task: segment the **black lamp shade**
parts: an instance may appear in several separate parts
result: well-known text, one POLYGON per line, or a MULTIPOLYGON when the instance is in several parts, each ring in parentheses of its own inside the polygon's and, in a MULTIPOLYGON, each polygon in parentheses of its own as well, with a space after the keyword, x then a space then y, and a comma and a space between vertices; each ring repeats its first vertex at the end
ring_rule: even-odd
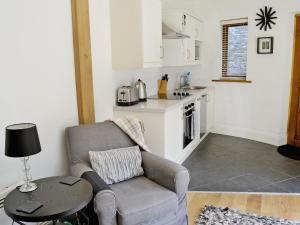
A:
POLYGON ((40 142, 39 139, 37 129, 35 124, 27 123, 23 123, 21 124, 16 124, 6 127, 5 153, 6 156, 11 157, 25 157, 33 155, 39 153, 41 150, 40 142))

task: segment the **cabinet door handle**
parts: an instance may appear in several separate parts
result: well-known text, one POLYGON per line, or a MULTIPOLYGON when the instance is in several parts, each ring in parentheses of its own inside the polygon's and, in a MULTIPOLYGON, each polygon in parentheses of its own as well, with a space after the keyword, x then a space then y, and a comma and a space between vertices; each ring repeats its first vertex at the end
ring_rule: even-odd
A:
POLYGON ((160 53, 161 51, 160 55, 160 59, 163 59, 164 57, 164 47, 162 46, 160 46, 160 53))
POLYGON ((184 13, 183 18, 183 20, 182 25, 185 26, 186 26, 186 15, 184 13))
POLYGON ((190 49, 187 49, 187 59, 190 59, 190 49))

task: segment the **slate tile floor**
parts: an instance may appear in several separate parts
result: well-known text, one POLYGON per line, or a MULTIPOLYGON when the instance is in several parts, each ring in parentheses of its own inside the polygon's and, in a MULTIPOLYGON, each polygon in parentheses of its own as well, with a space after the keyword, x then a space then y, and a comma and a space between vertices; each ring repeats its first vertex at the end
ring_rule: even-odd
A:
POLYGON ((197 148, 183 164, 190 171, 191 179, 189 191, 210 191, 233 192, 266 192, 289 193, 300 193, 300 161, 289 159, 278 154, 276 146, 266 144, 250 140, 216 134, 209 134, 207 137, 197 148))

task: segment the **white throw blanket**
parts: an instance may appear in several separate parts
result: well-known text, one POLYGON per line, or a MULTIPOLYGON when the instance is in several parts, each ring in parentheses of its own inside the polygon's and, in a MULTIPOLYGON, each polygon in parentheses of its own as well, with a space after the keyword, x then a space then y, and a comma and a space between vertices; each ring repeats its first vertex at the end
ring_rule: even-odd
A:
POLYGON ((113 120, 114 123, 120 128, 137 144, 144 150, 150 152, 150 151, 147 145, 146 145, 143 133, 144 133, 144 129, 143 122, 138 119, 139 118, 133 117, 128 117, 124 118, 118 118, 113 120))

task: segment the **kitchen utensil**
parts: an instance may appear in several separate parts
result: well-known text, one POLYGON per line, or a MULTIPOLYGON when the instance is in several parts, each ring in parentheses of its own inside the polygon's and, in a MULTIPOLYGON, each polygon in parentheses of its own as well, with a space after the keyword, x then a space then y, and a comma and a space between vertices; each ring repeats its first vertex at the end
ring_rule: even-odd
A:
POLYGON ((135 85, 138 90, 139 100, 141 102, 147 101, 147 96, 146 85, 141 79, 137 79, 139 80, 135 83, 137 84, 135 85))

